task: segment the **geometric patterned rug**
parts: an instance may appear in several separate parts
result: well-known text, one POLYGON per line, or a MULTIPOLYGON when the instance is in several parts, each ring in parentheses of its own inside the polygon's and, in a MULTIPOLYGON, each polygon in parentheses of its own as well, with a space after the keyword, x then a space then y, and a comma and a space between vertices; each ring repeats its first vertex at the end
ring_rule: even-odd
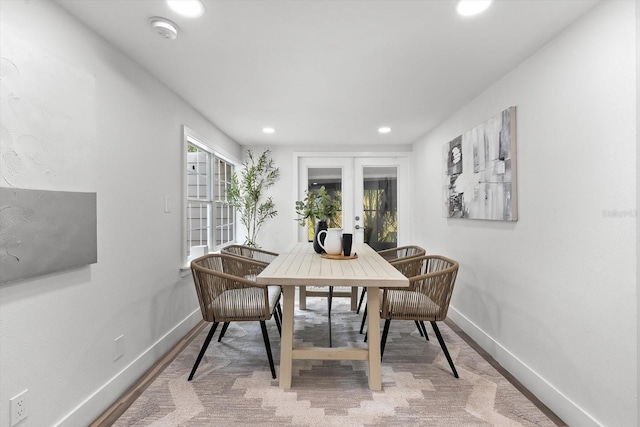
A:
MULTIPOLYGON (((455 379, 428 322, 429 342, 420 336, 414 322, 394 320, 391 324, 382 364, 382 391, 369 391, 366 364, 361 361, 294 360, 293 365, 292 389, 284 391, 271 377, 259 322, 235 322, 230 325, 222 341, 218 343, 219 327, 192 381, 188 383, 187 378, 208 331, 210 324, 176 358, 123 414, 114 425, 121 426, 368 426, 555 426, 551 420, 442 321, 438 324, 460 377, 455 379)), ((328 346, 327 304, 325 298, 307 298, 307 311, 298 310, 296 301, 294 345, 298 347, 315 345, 328 346)), ((332 345, 364 347, 363 336, 359 332, 361 316, 350 310, 349 299, 334 298, 332 313, 332 345)), ((280 338, 273 318, 267 323, 276 370, 279 375, 280 338)))

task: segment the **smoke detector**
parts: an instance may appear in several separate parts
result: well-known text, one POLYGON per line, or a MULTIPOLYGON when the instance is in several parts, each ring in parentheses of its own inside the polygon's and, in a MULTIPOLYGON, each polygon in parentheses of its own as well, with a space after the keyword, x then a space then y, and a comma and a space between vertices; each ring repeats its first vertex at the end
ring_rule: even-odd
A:
POLYGON ((178 26, 173 22, 165 18, 161 17, 153 17, 149 19, 150 26, 159 34, 163 37, 169 39, 176 39, 178 32, 178 26))

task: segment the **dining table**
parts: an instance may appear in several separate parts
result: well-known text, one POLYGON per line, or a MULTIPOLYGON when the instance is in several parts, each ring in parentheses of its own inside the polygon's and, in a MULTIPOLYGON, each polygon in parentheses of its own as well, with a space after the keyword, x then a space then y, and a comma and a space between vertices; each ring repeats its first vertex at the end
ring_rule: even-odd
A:
POLYGON ((368 362, 368 374, 369 388, 374 391, 382 391, 380 343, 380 318, 378 314, 380 306, 380 288, 391 287, 409 287, 409 280, 388 262, 379 255, 367 244, 353 244, 351 257, 329 256, 315 252, 311 243, 301 241, 288 251, 280 254, 256 277, 257 284, 270 285, 278 285, 282 287, 283 299, 282 309, 283 313, 279 378, 279 386, 283 389, 290 389, 292 384, 292 372, 293 360, 360 360, 368 362), (352 346, 338 347, 312 347, 296 348, 292 345, 294 341, 295 295, 296 286, 322 286, 367 287, 368 325, 368 339, 366 348, 352 346))

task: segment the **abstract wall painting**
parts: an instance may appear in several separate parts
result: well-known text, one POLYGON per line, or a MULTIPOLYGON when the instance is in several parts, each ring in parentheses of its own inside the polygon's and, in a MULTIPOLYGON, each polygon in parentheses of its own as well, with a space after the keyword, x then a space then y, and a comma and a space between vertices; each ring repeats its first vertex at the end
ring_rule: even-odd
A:
POLYGON ((0 284, 13 282, 45 274, 79 267, 97 262, 96 152, 96 100, 95 77, 84 69, 60 57, 56 53, 15 35, 10 29, 2 32, 0 40, 0 108, 2 115, 0 126, 0 284))
POLYGON ((96 193, 92 193, 0 188, 0 283, 7 283, 48 273, 70 269, 97 262, 97 216, 96 193))
POLYGON ((444 208, 443 213, 445 217, 475 219, 513 221, 518 220, 516 173, 516 107, 510 107, 499 114, 448 142, 444 147, 444 182, 443 186, 444 208))

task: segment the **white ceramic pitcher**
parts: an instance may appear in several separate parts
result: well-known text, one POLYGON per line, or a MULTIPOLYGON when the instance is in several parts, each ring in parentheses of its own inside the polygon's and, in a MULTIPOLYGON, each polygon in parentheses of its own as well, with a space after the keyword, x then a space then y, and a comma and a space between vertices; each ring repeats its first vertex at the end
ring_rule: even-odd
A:
POLYGON ((342 228, 330 228, 327 230, 321 230, 318 234, 318 241, 320 245, 325 252, 330 255, 342 255, 342 228), (323 244, 321 237, 322 233, 326 234, 323 244))

